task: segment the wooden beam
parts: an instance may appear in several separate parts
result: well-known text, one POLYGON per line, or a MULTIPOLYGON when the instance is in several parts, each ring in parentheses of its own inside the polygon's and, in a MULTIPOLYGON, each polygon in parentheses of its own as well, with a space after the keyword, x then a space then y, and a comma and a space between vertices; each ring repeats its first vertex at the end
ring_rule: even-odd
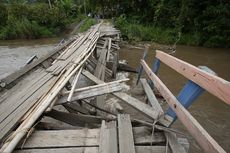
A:
MULTIPOLYGON (((52 153, 99 153, 98 147, 73 147, 71 148, 48 148, 36 149, 32 149, 16 150, 15 153, 45 153, 43 152, 52 153)), ((165 153, 166 147, 164 146, 135 146, 136 152, 139 153, 165 153)), ((170 153, 169 151, 168 153, 170 153)))
MULTIPOLYGON (((108 118, 97 116, 86 115, 71 113, 61 112, 56 110, 52 110, 51 112, 45 114, 45 115, 61 121, 69 124, 75 126, 81 125, 85 125, 86 123, 91 124, 100 124, 102 120, 109 120, 108 118)), ((110 119, 111 121, 111 118, 110 119)))
POLYGON ((207 132, 197 121, 180 103, 176 98, 164 84, 151 70, 148 66, 144 60, 141 60, 141 63, 143 67, 149 78, 153 81, 154 85, 159 91, 166 100, 169 105, 177 115, 177 116, 190 133, 195 139, 203 149, 205 152, 210 153, 225 153, 225 152, 221 147, 207 132))
POLYGON ((158 116, 162 116, 164 113, 164 112, 161 107, 153 92, 151 88, 147 82, 147 80, 142 78, 143 79, 140 79, 142 85, 149 101, 151 105, 155 110, 156 111, 158 112, 158 116))
MULTIPOLYGON (((23 149, 43 148, 59 148, 64 147, 62 148, 72 147, 91 146, 93 147, 98 146, 98 141, 100 129, 91 129, 83 128, 85 129, 59 130, 40 130, 36 131, 30 136, 26 142, 23 147, 23 149)), ((17 146, 20 148, 20 145, 17 146)))
POLYGON ((116 123, 115 121, 109 122, 109 125, 106 125, 105 121, 102 121, 102 124, 100 132, 99 150, 99 153, 116 153, 118 152, 117 131, 116 123))
POLYGON ((133 135, 131 122, 130 120, 130 116, 127 114, 118 114, 118 131, 119 147, 119 153, 135 153, 134 140, 133 135))
MULTIPOLYGON (((78 92, 74 93, 72 98, 71 101, 73 101, 89 98, 96 96, 102 95, 114 92, 121 91, 123 89, 123 85, 119 83, 116 83, 107 85, 105 83, 105 86, 101 86, 96 88, 88 89, 90 90, 85 90, 78 92)), ((67 102, 67 96, 64 96, 59 99, 58 98, 57 104, 62 104, 67 102)))
POLYGON ((157 111, 148 105, 129 95, 125 93, 121 92, 116 92, 118 93, 113 93, 114 96, 122 100, 128 104, 130 106, 134 108, 143 114, 152 119, 158 119, 159 115, 157 111))
MULTIPOLYGON (((125 93, 120 92, 116 93, 113 93, 111 94, 118 98, 124 101, 131 106, 137 110, 141 112, 152 119, 157 119, 158 117, 158 115, 156 111, 155 110, 144 103, 133 97, 132 97, 125 93)), ((98 84, 103 84, 104 82, 93 75, 89 72, 85 70, 81 72, 83 73, 82 74, 86 76, 88 78, 94 82, 98 84)))
POLYGON ((161 51, 156 50, 156 57, 162 61, 164 63, 176 71, 184 76, 190 80, 191 80, 208 91, 212 94, 216 96, 222 100, 226 103, 230 105, 230 82, 223 79, 219 77, 207 72, 200 69, 190 64, 172 56, 161 51))
POLYGON ((165 132, 166 138, 168 140, 170 148, 171 148, 172 152, 173 153, 187 153, 187 152, 184 147, 180 144, 179 144, 175 133, 171 133, 165 132))

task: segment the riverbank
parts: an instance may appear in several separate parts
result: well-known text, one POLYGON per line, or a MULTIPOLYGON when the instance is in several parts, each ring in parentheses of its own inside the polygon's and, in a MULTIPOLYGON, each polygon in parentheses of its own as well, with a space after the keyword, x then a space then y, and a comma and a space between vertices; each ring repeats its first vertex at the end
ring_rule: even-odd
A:
POLYGON ((126 41, 133 42, 150 41, 156 43, 169 45, 175 47, 176 44, 192 46, 197 46, 215 48, 228 48, 230 47, 229 40, 224 38, 226 36, 215 36, 210 34, 209 36, 202 34, 204 33, 198 32, 193 32, 189 31, 185 32, 180 29, 176 28, 172 28, 154 25, 155 24, 145 24, 141 23, 137 20, 128 19, 128 18, 124 16, 121 16, 114 19, 114 23, 117 28, 121 31, 123 39, 128 40, 126 41))

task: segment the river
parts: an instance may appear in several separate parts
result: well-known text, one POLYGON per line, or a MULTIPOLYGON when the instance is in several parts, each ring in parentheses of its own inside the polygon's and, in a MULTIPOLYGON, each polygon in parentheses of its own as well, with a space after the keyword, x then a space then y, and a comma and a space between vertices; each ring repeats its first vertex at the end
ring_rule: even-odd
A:
MULTIPOLYGON (((230 124, 229 120, 230 116, 230 106, 213 96, 206 91, 203 95, 201 95, 189 109, 191 113, 198 121, 208 132, 227 152, 230 152, 230 124)), ((62 39, 58 38, 52 39, 41 39, 29 41, 28 40, 12 41, 0 41, 0 77, 6 76, 10 72, 12 72, 18 69, 25 64, 25 63, 31 56, 35 54, 40 57, 55 46, 54 44, 59 42, 62 39)), ((179 58, 196 66, 201 65, 205 65, 213 70, 221 77, 229 81, 230 79, 230 49, 214 49, 210 48, 196 47, 184 46, 178 45, 176 51, 174 55, 179 58)), ((168 67, 162 64, 159 72, 159 76, 162 80, 169 88, 176 96, 180 90, 183 86, 186 83, 187 79, 168 67)), ((135 49, 131 49, 127 47, 122 47, 120 51, 120 59, 126 59, 131 67, 138 68, 140 59, 141 58, 144 50, 135 49)), ((192 137, 189 136, 190 146, 190 152, 193 153, 198 152, 202 152, 192 137)), ((154 49, 150 49, 148 53, 147 62, 150 66, 151 65, 155 55, 154 49)), ((172 126, 188 134, 186 130, 181 123, 177 120, 172 126)), ((131 86, 135 86, 133 80, 135 80, 136 74, 131 74, 131 80, 130 82, 131 86)))

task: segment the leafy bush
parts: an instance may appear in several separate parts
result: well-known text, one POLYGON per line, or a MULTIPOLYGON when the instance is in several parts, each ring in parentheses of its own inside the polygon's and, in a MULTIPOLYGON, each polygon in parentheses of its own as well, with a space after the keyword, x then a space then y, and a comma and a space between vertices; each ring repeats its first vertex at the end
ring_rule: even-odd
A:
POLYGON ((86 18, 83 24, 80 26, 79 31, 82 32, 87 31, 92 25, 96 24, 96 19, 92 18, 86 18))

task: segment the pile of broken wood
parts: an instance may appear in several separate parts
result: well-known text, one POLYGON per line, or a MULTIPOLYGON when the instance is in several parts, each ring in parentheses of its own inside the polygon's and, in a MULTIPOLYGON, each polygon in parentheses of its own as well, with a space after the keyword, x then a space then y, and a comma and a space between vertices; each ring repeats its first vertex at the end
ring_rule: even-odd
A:
POLYGON ((177 139, 176 135, 177 131, 155 124, 163 112, 159 106, 155 101, 155 96, 149 92, 150 88, 145 79, 140 80, 151 104, 156 106, 152 107, 123 92, 125 88, 124 82, 129 79, 116 80, 116 76, 119 58, 118 47, 120 32, 111 25, 102 23, 99 23, 86 32, 76 36, 63 46, 48 56, 33 62, 1 81, 3 87, 10 86, 8 89, 4 89, 1 94, 0 105, 0 126, 1 152, 53 152, 106 153, 132 153, 169 152, 175 148, 181 152, 187 152, 187 148, 180 144, 187 143, 185 139, 177 139), (106 94, 110 94, 121 100, 149 118, 150 122, 136 119, 125 113, 119 103, 114 103, 108 106, 106 99, 106 94), (60 122, 50 122, 47 117, 52 118, 60 122), (13 83, 13 86, 9 85, 13 83))

